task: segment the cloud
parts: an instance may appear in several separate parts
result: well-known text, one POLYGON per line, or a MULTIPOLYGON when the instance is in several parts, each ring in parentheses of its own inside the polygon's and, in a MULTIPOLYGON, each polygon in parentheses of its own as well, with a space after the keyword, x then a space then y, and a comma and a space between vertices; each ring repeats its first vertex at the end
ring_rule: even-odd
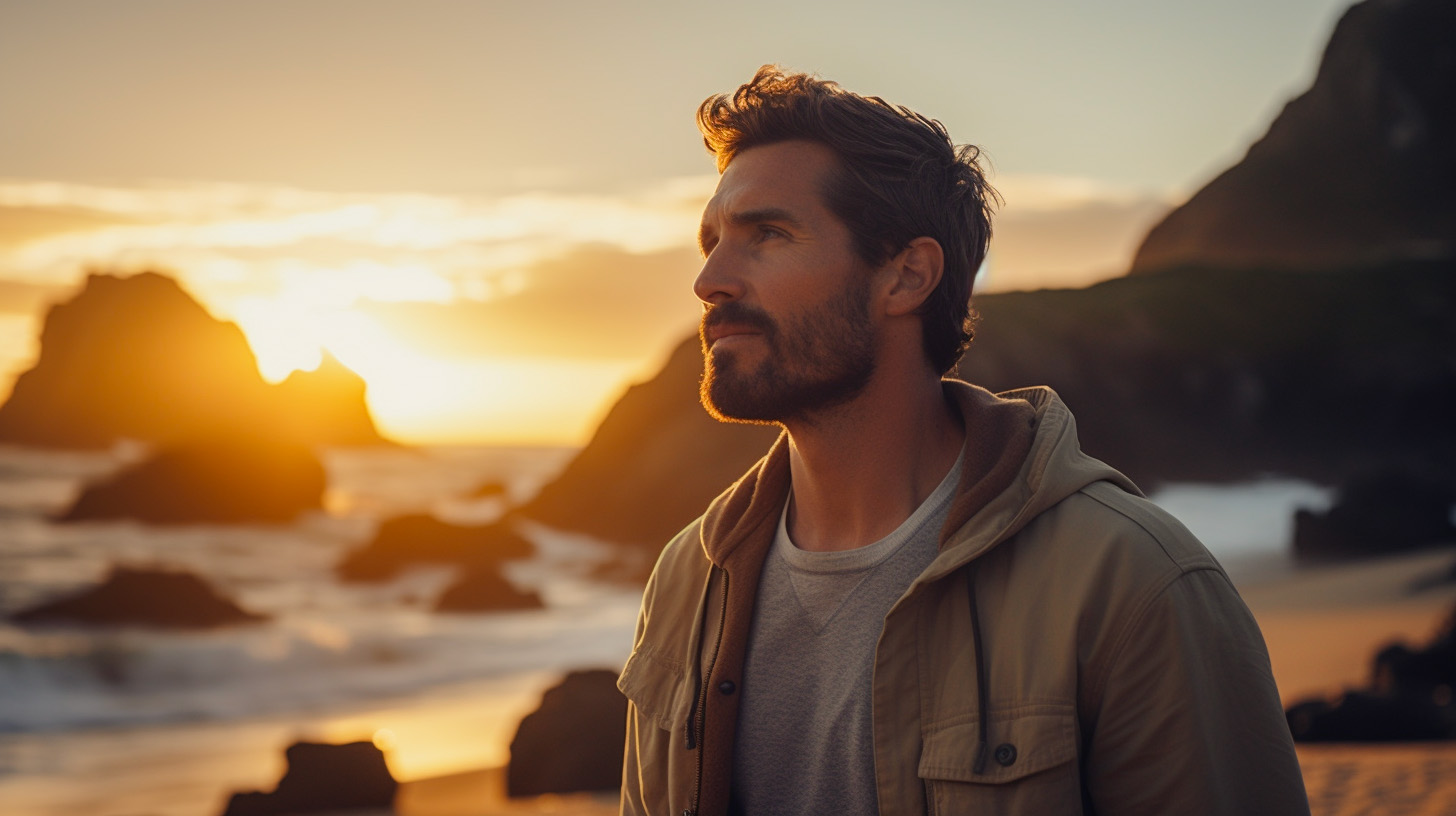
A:
POLYGON ((1009 213, 997 222, 984 280, 978 282, 979 291, 1029 290, 1043 288, 1077 288, 1127 273, 1133 255, 1149 228, 1168 211, 1167 205, 1158 201, 1139 201, 1126 204, 1096 203, 1070 209, 1025 213, 1009 213))
POLYGON ((321 267, 344 268, 370 262, 434 269, 435 274, 478 287, 480 281, 568 253, 584 245, 604 245, 639 254, 692 245, 700 211, 713 186, 713 175, 664 180, 633 193, 615 196, 540 192, 489 198, 398 193, 369 194, 317 192, 284 187, 226 184, 147 185, 112 187, 44 182, 0 181, 0 273, 11 279, 58 283, 77 281, 88 267, 168 267, 194 282, 237 277, 239 263, 258 264, 265 278, 268 264, 281 258, 321 267))
POLYGON ((128 218, 109 213, 66 206, 12 206, 0 203, 0 248, 67 233, 78 233, 131 222, 128 218))
POLYGON ((1171 206, 1185 199, 1187 195, 1178 191, 1162 190, 1111 183, 1102 180, 1084 177, 1049 174, 1008 174, 990 179, 1004 200, 1003 211, 1021 213, 1077 210, 1091 205, 1129 205, 1150 201, 1159 201, 1171 206))
POLYGON ((526 284, 516 292, 486 301, 458 301, 451 303, 395 302, 370 301, 355 306, 375 318, 404 343, 424 353, 449 358, 518 356, 543 357, 640 359, 660 353, 666 344, 681 338, 696 325, 700 307, 690 288, 701 262, 694 250, 682 248, 635 254, 615 247, 597 245, 579 248, 562 257, 544 261, 521 271, 526 284))
POLYGON ((13 281, 0 279, 0 314, 35 315, 48 305, 68 299, 74 293, 74 286, 59 286, 13 281))

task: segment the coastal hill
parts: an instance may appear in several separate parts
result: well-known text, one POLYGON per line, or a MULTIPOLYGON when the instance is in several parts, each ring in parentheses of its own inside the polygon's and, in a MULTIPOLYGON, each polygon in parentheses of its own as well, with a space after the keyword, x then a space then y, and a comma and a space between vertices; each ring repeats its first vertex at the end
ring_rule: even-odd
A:
POLYGON ((0 443, 59 448, 104 448, 123 438, 162 444, 264 428, 274 437, 304 444, 369 445, 387 442, 378 434, 364 400, 364 380, 329 356, 316 372, 296 372, 276 386, 263 380, 245 336, 235 324, 217 320, 170 278, 152 271, 126 277, 92 274, 75 298, 51 307, 44 322, 39 361, 17 379, 11 396, 0 408, 0 443))
POLYGON ((1348 9, 1335 28, 1311 88, 1289 103, 1239 163, 1223 172, 1150 231, 1136 255, 1131 271, 1141 273, 1190 264, 1235 268, 1322 268, 1371 265, 1404 258, 1450 257, 1456 250, 1456 35, 1456 4, 1446 0, 1367 0, 1348 9))
MULTIPOLYGON (((975 301, 982 318, 977 337, 959 366, 959 376, 995 391, 1050 384, 1075 414, 1083 449, 1125 472, 1146 490, 1164 481, 1240 481, 1275 473, 1333 486, 1367 472, 1406 467, 1456 485, 1456 319, 1456 261, 1430 261, 1317 273, 1268 270, 1187 269, 1116 279, 1084 289, 984 295, 975 301)), ((661 373, 626 393, 576 460, 520 512, 551 525, 645 547, 660 547, 769 448, 774 428, 715 423, 696 402, 702 360, 695 340, 682 343, 661 373)))
MULTIPOLYGON (((1332 486, 1372 471, 1406 467, 1441 482, 1456 483, 1456 309, 1456 176, 1456 99, 1450 26, 1451 4, 1442 0, 1368 0, 1348 11, 1337 28, 1314 87, 1291 105, 1243 162, 1222 175, 1150 233, 1133 267, 1134 274, 1084 289, 979 295, 974 302, 983 322, 957 373, 992 390, 1049 384, 1075 412, 1083 448, 1127 473, 1146 489, 1168 480, 1237 481, 1278 473, 1332 486), (1389 150, 1343 153, 1383 132, 1389 150)), ((695 399, 701 367, 696 340, 687 340, 657 376, 627 392, 574 463, 520 511, 545 523, 655 550, 767 450, 773 429, 714 424, 695 399)))

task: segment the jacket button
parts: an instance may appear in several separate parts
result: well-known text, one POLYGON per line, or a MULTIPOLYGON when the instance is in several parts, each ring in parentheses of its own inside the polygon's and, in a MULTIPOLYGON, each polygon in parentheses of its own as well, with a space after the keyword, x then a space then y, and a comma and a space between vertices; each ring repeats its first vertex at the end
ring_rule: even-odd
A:
POLYGON ((731 694, 735 691, 736 687, 733 681, 729 680, 725 680, 719 684, 718 688, 721 693, 725 695, 731 694))
POLYGON ((996 762, 1002 766, 1009 766, 1013 764, 1017 757, 1017 750, 1015 746, 1009 743, 1004 743, 996 747, 993 755, 996 762))

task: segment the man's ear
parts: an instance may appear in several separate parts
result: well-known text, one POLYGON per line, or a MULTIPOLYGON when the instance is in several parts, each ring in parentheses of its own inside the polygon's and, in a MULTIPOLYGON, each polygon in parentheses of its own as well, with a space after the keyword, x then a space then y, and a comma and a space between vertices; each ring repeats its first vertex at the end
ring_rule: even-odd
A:
POLYGON ((938 241, 926 235, 914 239, 888 262, 886 269, 889 279, 886 294, 886 313, 895 316, 915 313, 935 289, 942 277, 944 266, 944 257, 942 248, 938 241))

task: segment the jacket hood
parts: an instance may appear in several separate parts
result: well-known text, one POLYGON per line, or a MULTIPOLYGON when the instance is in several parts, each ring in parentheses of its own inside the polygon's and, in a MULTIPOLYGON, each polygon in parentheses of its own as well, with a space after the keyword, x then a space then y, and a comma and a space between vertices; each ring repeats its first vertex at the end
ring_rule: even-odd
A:
MULTIPOLYGON (((955 496, 941 532, 941 553, 920 580, 932 580, 958 568, 1016 533, 1040 513, 1095 481, 1110 481, 1129 492, 1142 495, 1125 475, 1080 451, 1073 416, 1051 388, 1034 387, 997 394, 959 380, 943 380, 944 391, 961 414, 966 432, 966 446, 955 496)), ((711 562, 721 566, 745 556, 744 544, 762 542, 776 526, 790 486, 788 436, 782 433, 768 453, 741 478, 710 504, 700 528, 703 550, 711 562)))
MULTIPOLYGON (((1001 490, 979 502, 959 502, 967 486, 965 474, 958 488, 958 498, 942 531, 942 552, 917 581, 933 581, 955 570, 1016 534, 1041 513, 1093 483, 1107 480, 1130 494, 1144 495, 1126 475, 1081 451, 1072 413, 1052 389, 1042 386, 1015 390, 993 395, 978 387, 956 381, 947 381, 947 388, 962 405, 985 404, 987 399, 1025 406, 1024 420, 1032 435, 1022 457, 1012 460, 1015 472, 1001 490)), ((1006 424, 995 426, 1004 433, 1006 424)))

